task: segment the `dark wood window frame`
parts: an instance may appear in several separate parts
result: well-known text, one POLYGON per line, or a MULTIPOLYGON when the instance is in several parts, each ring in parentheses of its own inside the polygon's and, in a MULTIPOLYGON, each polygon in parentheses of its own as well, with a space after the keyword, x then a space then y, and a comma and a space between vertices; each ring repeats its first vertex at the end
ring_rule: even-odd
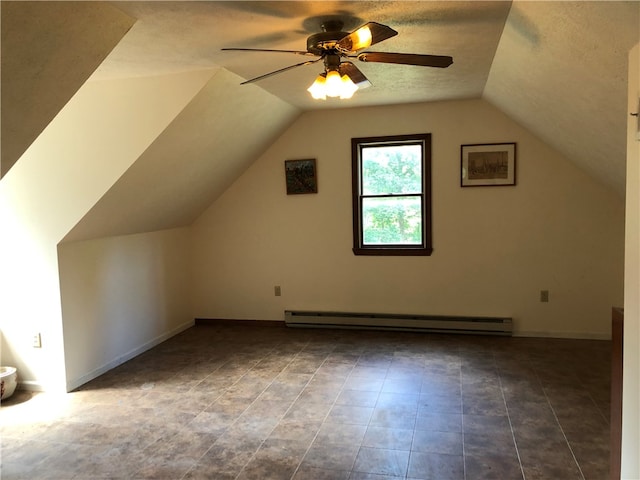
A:
POLYGON ((422 134, 352 138, 352 193, 353 223, 353 251, 355 255, 408 256, 429 256, 432 252, 432 236, 431 173, 431 134, 422 134), (362 192, 362 170, 361 165, 362 149, 370 146, 401 145, 406 144, 418 144, 422 146, 422 193, 421 197, 422 217, 422 237, 421 244, 369 245, 364 245, 363 239, 362 214, 363 197, 362 192))

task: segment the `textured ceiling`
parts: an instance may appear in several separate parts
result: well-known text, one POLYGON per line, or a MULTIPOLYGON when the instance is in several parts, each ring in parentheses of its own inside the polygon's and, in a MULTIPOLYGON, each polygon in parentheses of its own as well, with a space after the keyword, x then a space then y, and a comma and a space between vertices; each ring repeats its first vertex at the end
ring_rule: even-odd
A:
POLYGON ((166 73, 196 68, 221 66, 246 79, 305 61, 309 58, 291 54, 220 51, 224 47, 261 48, 305 50, 307 36, 320 32, 323 19, 337 17, 345 23, 345 30, 350 31, 369 21, 375 21, 389 26, 400 32, 397 36, 373 46, 369 50, 454 56, 454 64, 446 69, 356 62, 359 68, 373 84, 372 88, 360 90, 347 104, 338 100, 316 101, 311 99, 306 89, 323 69, 320 63, 298 68, 243 87, 247 89, 261 88, 302 109, 432 101, 445 99, 479 97, 482 93, 510 6, 510 2, 484 2, 480 1, 454 2, 340 2, 322 1, 314 2, 120 2, 112 4, 138 20, 136 24, 96 73, 96 78, 166 73))
POLYGON ((591 2, 514 2, 491 69, 491 73, 484 91, 484 97, 592 175, 622 194, 625 190, 626 150, 628 51, 638 42, 640 2, 591 2))
POLYGON ((455 64, 446 69, 356 62, 374 86, 361 90, 348 102, 336 100, 314 101, 305 90, 323 68, 318 64, 300 67, 243 87, 247 89, 262 88, 301 110, 485 97, 606 185, 624 194, 625 171, 626 67, 628 51, 638 41, 640 2, 580 1, 505 1, 331 2, 117 2, 111 3, 139 21, 96 72, 96 78, 159 74, 206 67, 223 67, 246 80, 308 59, 293 54, 220 51, 224 47, 237 47, 305 50, 307 37, 319 31, 323 19, 338 17, 344 21, 346 31, 372 20, 395 28, 400 34, 368 49, 374 51, 452 55, 455 64))
MULTIPOLYGON (((455 63, 446 69, 396 65, 356 63, 374 86, 357 92, 351 100, 312 101, 306 89, 322 69, 319 64, 297 68, 233 91, 266 91, 295 108, 305 110, 484 97, 605 184, 624 194, 625 164, 626 94, 627 58, 630 48, 639 41, 640 2, 584 1, 493 1, 343 2, 323 1, 271 2, 165 1, 119 2, 83 2, 93 22, 86 23, 92 41, 84 42, 89 46, 105 37, 100 29, 111 24, 114 9, 137 21, 90 77, 95 80, 157 75, 194 70, 224 68, 244 80, 300 62, 308 57, 278 53, 221 52, 222 47, 239 47, 305 50, 307 36, 318 32, 323 19, 338 17, 345 22, 344 30, 351 30, 370 20, 385 24, 397 30, 400 34, 376 45, 368 50, 451 55, 455 63)), ((65 20, 65 6, 75 2, 3 2, 2 86, 3 164, 6 148, 17 147, 16 159, 27 146, 17 145, 19 135, 5 135, 5 125, 23 127, 33 139, 56 113, 43 114, 44 108, 26 108, 17 96, 4 95, 7 78, 26 89, 25 79, 47 77, 47 69, 29 73, 34 63, 24 54, 29 48, 39 52, 45 67, 52 57, 45 52, 65 52, 65 45, 32 37, 45 25, 33 20, 28 28, 5 15, 5 4, 32 4, 35 9, 51 5, 61 8, 51 21, 65 20), (23 75, 12 76, 7 57, 5 24, 19 42, 11 49, 23 75), (27 122, 20 116, 22 111, 40 117, 27 122), (11 102, 19 107, 10 115, 11 102)), ((49 88, 56 82, 64 87, 64 74, 26 95, 45 106, 50 99, 69 99, 68 89, 49 88)), ((56 28, 64 31, 64 22, 56 28)))

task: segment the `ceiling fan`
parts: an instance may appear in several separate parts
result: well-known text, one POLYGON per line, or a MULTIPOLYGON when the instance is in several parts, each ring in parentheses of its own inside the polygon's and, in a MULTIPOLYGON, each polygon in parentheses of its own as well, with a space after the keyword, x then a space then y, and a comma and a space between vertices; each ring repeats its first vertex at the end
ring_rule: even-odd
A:
POLYGON ((350 33, 342 31, 344 24, 340 19, 325 20, 321 25, 322 31, 307 37, 307 51, 246 48, 222 48, 227 51, 274 52, 318 57, 318 58, 299 63, 249 79, 241 84, 249 84, 292 69, 322 61, 324 65, 324 72, 319 75, 314 83, 308 90, 314 98, 323 99, 330 97, 350 98, 357 89, 372 85, 361 71, 348 59, 356 58, 358 61, 446 68, 452 64, 453 60, 451 56, 381 52, 362 52, 368 47, 397 35, 397 31, 387 26, 374 22, 369 22, 350 33))

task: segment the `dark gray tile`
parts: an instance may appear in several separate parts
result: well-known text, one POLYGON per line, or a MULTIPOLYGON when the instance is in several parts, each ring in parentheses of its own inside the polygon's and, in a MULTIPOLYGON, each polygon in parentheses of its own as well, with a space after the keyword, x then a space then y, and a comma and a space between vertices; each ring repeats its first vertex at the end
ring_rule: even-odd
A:
POLYGON ((349 480, 401 480, 405 478, 401 476, 395 476, 379 474, 363 472, 359 472, 353 471, 349 477, 349 480))
POLYGON ((587 479, 608 479, 610 463, 610 445, 606 438, 587 438, 589 437, 570 442, 570 446, 573 452, 582 472, 587 479))
POLYGON ((441 393, 429 393, 425 394, 424 392, 420 395, 418 407, 418 415, 438 413, 457 414, 462 414, 462 400, 460 395, 448 395, 441 393))
MULTIPOLYGON (((187 456, 168 454, 163 455, 153 454, 146 457, 141 464, 139 469, 133 474, 133 478, 140 479, 154 479, 181 478, 196 464, 196 460, 187 456)), ((85 474, 89 473, 86 468, 83 473, 85 474)), ((96 468, 93 464, 90 468, 96 468)))
POLYGON ((421 384, 420 380, 404 379, 398 379, 393 377, 391 378, 387 378, 384 382, 381 390, 382 392, 404 394, 412 394, 416 395, 420 394, 421 390, 421 384))
POLYGON ((316 443, 342 444, 357 445, 361 445, 367 429, 366 425, 352 424, 342 424, 325 422, 319 430, 315 439, 316 443))
POLYGON ((496 431, 491 433, 465 433, 463 436, 464 449, 465 455, 468 454, 479 456, 496 454, 494 452, 499 452, 504 455, 516 455, 516 447, 511 432, 503 431, 496 431))
POLYGON ((258 398, 262 400, 269 400, 273 401, 282 400, 286 402, 291 402, 295 400, 303 389, 305 385, 299 385, 288 383, 284 383, 278 380, 274 380, 274 382, 266 389, 261 394, 258 398))
POLYGON ((487 478, 522 478, 518 454, 527 480, 538 479, 606 478, 609 460, 610 342, 567 340, 483 337, 382 332, 279 329, 230 325, 192 328, 96 379, 54 403, 60 414, 54 421, 36 421, 39 405, 48 404, 47 394, 18 392, 0 408, 3 440, 2 477, 21 479, 75 478, 79 480, 131 478, 169 478, 229 480, 259 478, 354 480, 439 479, 464 478, 465 460, 467 480, 487 478), (466 457, 460 455, 462 441, 466 457))
POLYGON ((316 436, 322 424, 319 422, 301 422, 281 422, 271 431, 269 439, 295 440, 304 445, 309 446, 316 436))
POLYGON ((463 413, 466 415, 507 415, 507 410, 505 402, 501 395, 465 396, 463 393, 463 413))
POLYGON ((291 480, 348 480, 349 478, 350 471, 341 470, 325 469, 311 466, 301 465, 291 480))
POLYGON ((509 417, 505 415, 481 415, 467 414, 462 417, 463 423, 463 430, 465 434, 472 433, 482 434, 505 433, 510 433, 511 427, 509 417))
POLYGON ((359 449, 359 445, 337 444, 330 444, 314 442, 309 449, 302 462, 302 466, 307 467, 313 467, 332 470, 349 471, 352 469, 355 459, 359 449))
POLYGON ((432 431, 420 430, 416 430, 414 434, 411 450, 429 453, 435 453, 453 455, 463 455, 463 443, 461 433, 432 431))
POLYGON ((368 376, 355 376, 351 375, 345 382, 342 389, 353 390, 358 390, 376 392, 380 392, 382 388, 384 382, 384 378, 380 378, 368 376))
POLYGON ((329 384, 331 385, 315 384, 310 384, 303 389, 297 400, 307 402, 314 404, 321 404, 332 405, 336 400, 341 391, 341 385, 329 384))
POLYGON ((307 402, 302 399, 297 399, 281 420, 286 423, 292 422, 295 423, 306 422, 304 423, 320 422, 324 421, 331 408, 331 404, 322 403, 316 404, 307 402))
POLYGON ((370 407, 364 407, 345 405, 334 405, 327 416, 326 421, 332 423, 338 423, 351 424, 366 425, 368 424, 374 409, 370 407))
MULTIPOLYGON (((493 480, 497 479, 504 480, 523 480, 524 478, 517 456, 496 454, 491 455, 487 454, 482 456, 472 455, 466 455, 464 456, 466 478, 470 480, 493 480)), ((547 477, 550 478, 566 479, 571 477, 547 477)), ((529 479, 528 474, 525 478, 529 479)))
POLYGON ((376 407, 373 412, 370 422, 370 425, 379 427, 405 429, 414 429, 417 415, 415 411, 412 407, 406 408, 402 406, 398 407, 376 407))
POLYGON ((376 405, 378 407, 387 407, 406 406, 415 408, 417 410, 418 403, 420 398, 418 393, 404 393, 386 392, 383 387, 383 391, 379 394, 376 405))
POLYGON ((380 367, 373 365, 367 365, 360 363, 354 366, 351 372, 352 376, 360 376, 374 378, 378 378, 384 380, 387 375, 388 367, 380 367))
POLYGON ((518 450, 523 470, 527 479, 558 478, 581 478, 580 471, 573 454, 568 445, 565 441, 547 441, 545 442, 540 442, 536 445, 519 446, 518 450))
POLYGON ((414 431, 411 429, 398 429, 369 426, 362 442, 362 446, 377 448, 383 448, 397 450, 404 450, 409 451, 411 448, 414 431))
POLYGON ((411 452, 407 474, 407 478, 418 480, 465 480, 463 456, 437 454, 420 452, 411 452))
POLYGON ((404 477, 407 471, 409 458, 409 452, 401 450, 394 450, 379 448, 361 447, 358 453, 353 470, 357 472, 361 472, 404 477))
POLYGON ((462 432, 462 414, 450 414, 440 413, 424 414, 417 414, 415 429, 418 430, 439 431, 446 432, 454 432, 458 433, 462 432))
POLYGON ((533 448, 541 442, 550 443, 556 442, 559 443, 564 443, 566 438, 559 424, 544 421, 538 423, 530 422, 525 424, 513 426, 514 436, 519 448, 533 448))
POLYGON ((279 419, 285 415, 294 402, 295 398, 290 401, 283 399, 274 399, 270 400, 259 397, 245 410, 244 415, 257 415, 266 418, 274 418, 279 419))
POLYGON ((335 403, 337 405, 344 405, 368 407, 373 407, 376 405, 379 394, 377 391, 351 390, 347 389, 341 391, 335 403))
POLYGON ((195 432, 207 433, 215 435, 220 435, 225 432, 228 427, 236 420, 239 415, 224 414, 215 412, 202 412, 188 424, 188 428, 195 432))
POLYGON ((211 433, 194 432, 187 429, 184 429, 179 431, 168 434, 164 436, 144 450, 147 454, 171 456, 183 456, 197 460, 203 456, 219 438, 219 435, 209 434, 211 433))
POLYGON ((252 458, 245 466, 237 478, 240 480, 247 480, 280 479, 287 480, 291 478, 306 451, 306 447, 301 445, 294 440, 288 440, 273 439, 264 442, 252 458))

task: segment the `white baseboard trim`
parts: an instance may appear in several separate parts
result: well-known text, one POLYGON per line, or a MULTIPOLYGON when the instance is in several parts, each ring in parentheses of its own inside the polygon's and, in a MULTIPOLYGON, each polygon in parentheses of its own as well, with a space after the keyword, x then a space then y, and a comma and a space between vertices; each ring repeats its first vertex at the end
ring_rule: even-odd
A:
POLYGON ((605 333, 570 332, 560 332, 538 331, 513 331, 513 337, 532 337, 547 338, 570 339, 593 340, 611 340, 611 332, 605 333))
POLYGON ((26 381, 18 381, 17 388, 18 390, 31 391, 40 392, 44 392, 46 389, 42 383, 37 381, 32 381, 28 380, 26 381))
POLYGON ((74 379, 68 380, 66 384, 67 393, 94 379, 112 369, 120 365, 154 347, 174 336, 194 326, 196 320, 191 320, 175 328, 156 337, 140 346, 135 348, 100 367, 91 371, 86 374, 74 379))

